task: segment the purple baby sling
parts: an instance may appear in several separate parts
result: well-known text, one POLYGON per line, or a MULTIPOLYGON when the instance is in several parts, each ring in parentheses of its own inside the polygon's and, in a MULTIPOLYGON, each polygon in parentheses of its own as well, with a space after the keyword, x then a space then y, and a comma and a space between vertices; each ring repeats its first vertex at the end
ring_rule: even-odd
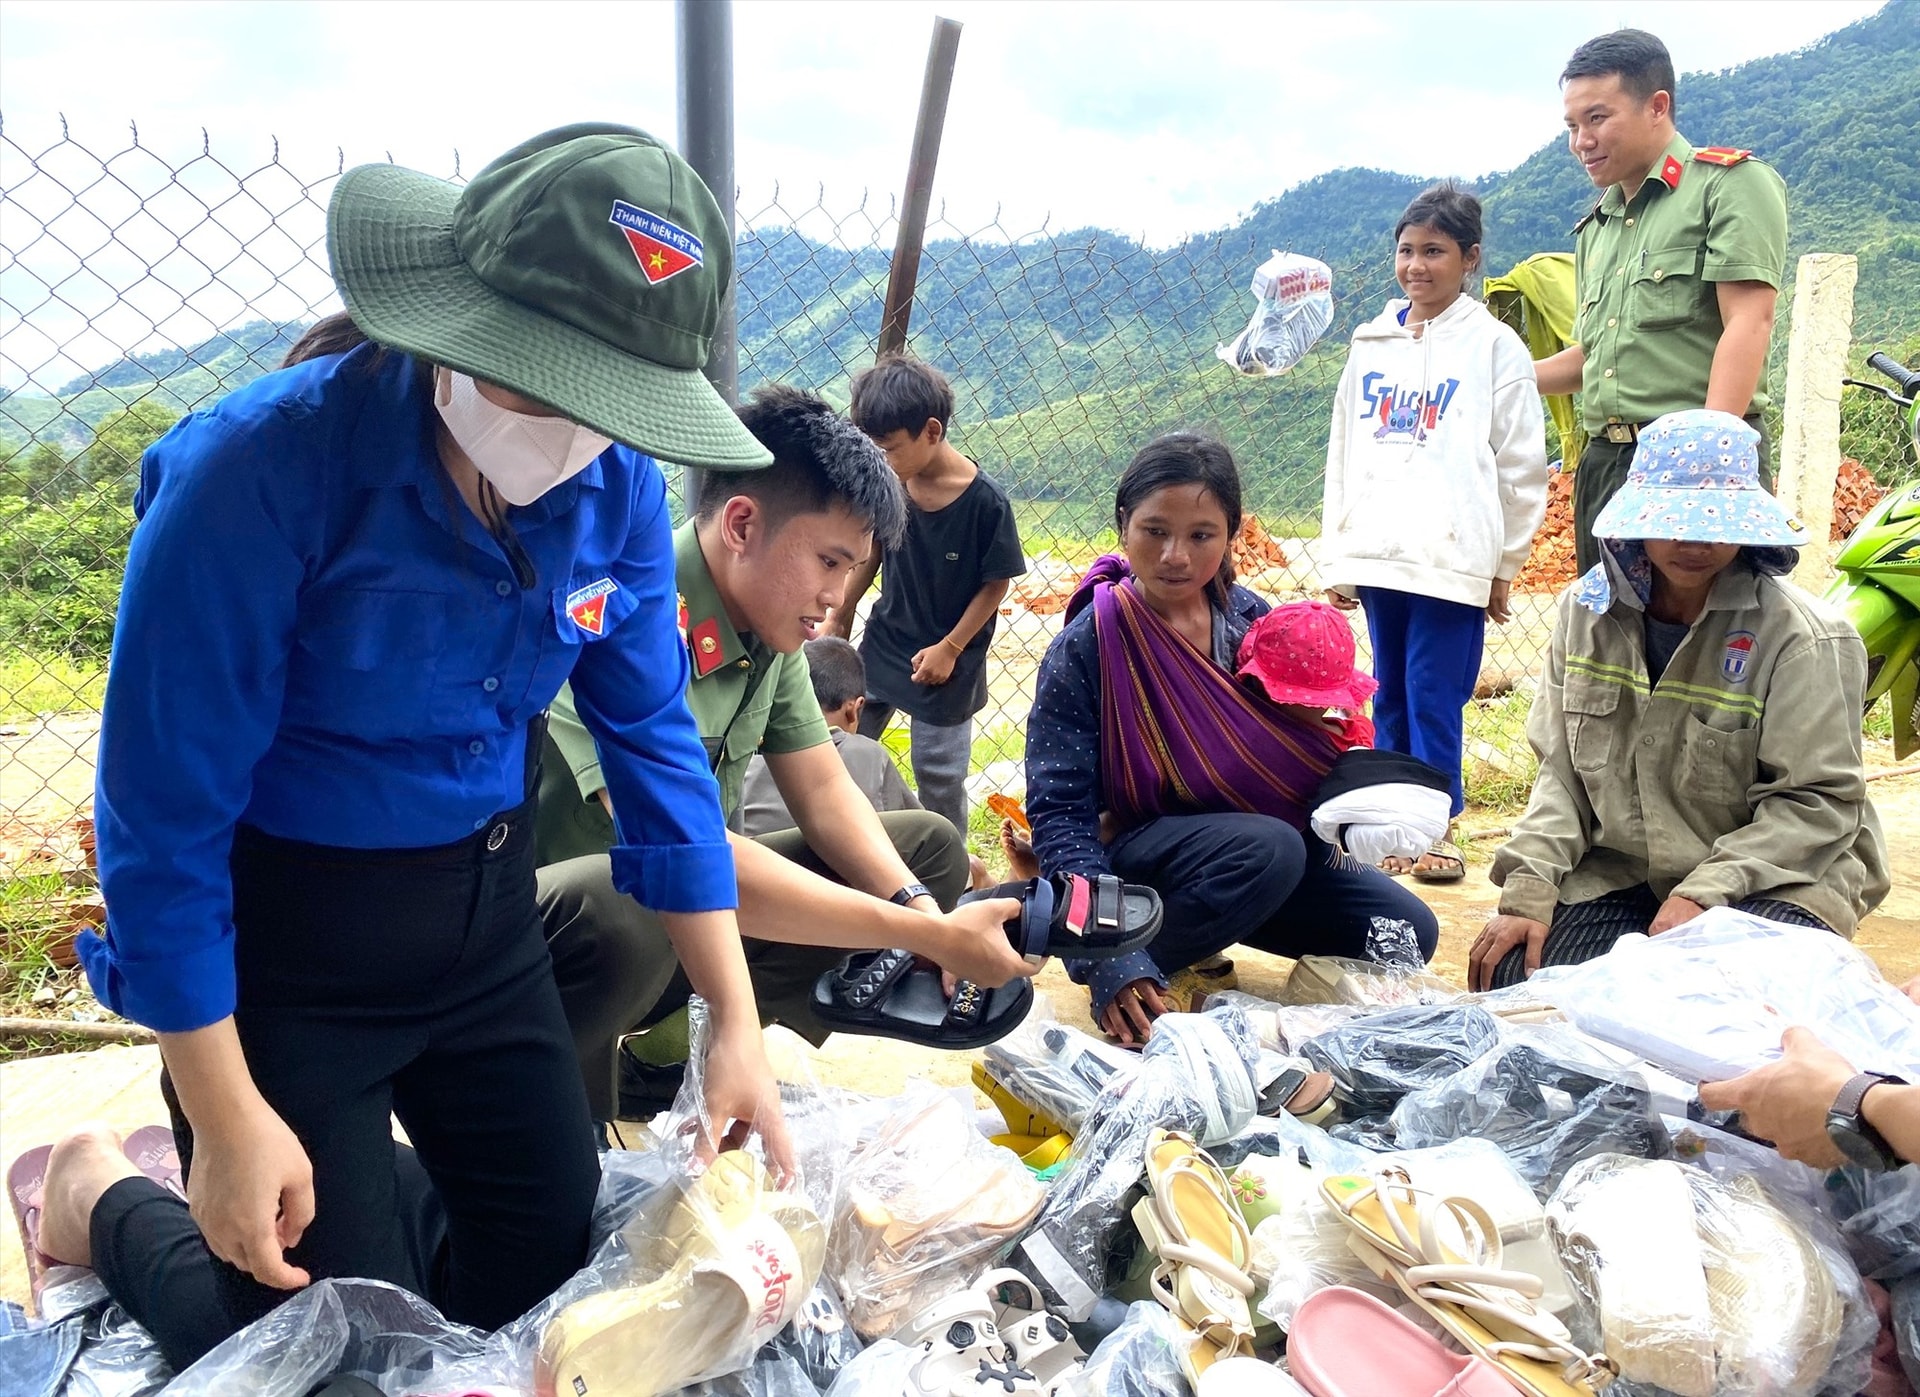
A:
POLYGON ((1329 733, 1302 723, 1204 656, 1138 596, 1121 558, 1111 554, 1098 559, 1083 578, 1068 611, 1069 618, 1092 598, 1101 667, 1101 753, 1104 803, 1123 831, 1163 815, 1241 811, 1272 816, 1304 830, 1314 795, 1338 754, 1329 733))

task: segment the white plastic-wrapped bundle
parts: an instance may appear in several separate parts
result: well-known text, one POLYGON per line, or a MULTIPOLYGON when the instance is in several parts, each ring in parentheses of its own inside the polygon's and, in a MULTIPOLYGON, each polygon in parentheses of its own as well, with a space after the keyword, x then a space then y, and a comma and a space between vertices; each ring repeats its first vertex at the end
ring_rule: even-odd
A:
POLYGON ((1256 300, 1256 308, 1247 326, 1230 344, 1216 346, 1216 356, 1245 374, 1260 376, 1283 375, 1296 365, 1331 325, 1333 317, 1332 275, 1328 265, 1315 259, 1277 250, 1255 271, 1250 288, 1256 300))

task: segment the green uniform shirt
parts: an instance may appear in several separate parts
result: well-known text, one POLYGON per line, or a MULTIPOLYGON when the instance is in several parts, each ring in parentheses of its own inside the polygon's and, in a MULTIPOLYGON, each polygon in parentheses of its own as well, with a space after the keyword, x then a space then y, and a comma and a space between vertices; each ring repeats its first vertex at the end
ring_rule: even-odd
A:
MULTIPOLYGON (((1677 133, 1631 201, 1614 184, 1576 230, 1576 280, 1578 304, 1573 336, 1585 349, 1582 395, 1583 424, 1594 434, 1610 423, 1640 424, 1667 413, 1704 406, 1712 362, 1723 328, 1714 283, 1752 280, 1779 288, 1785 272, 1787 213, 1784 181, 1771 167, 1749 158, 1721 164, 1732 154, 1709 150, 1696 159, 1694 148, 1677 133)), ((1765 391, 1757 390, 1747 415, 1766 407, 1765 391)))
MULTIPOLYGON (((744 773, 755 752, 782 753, 803 750, 830 742, 830 732, 814 695, 805 653, 779 654, 753 638, 743 638, 729 622, 691 520, 674 533, 676 574, 691 671, 686 701, 700 731, 719 784, 722 808, 730 823, 740 805, 744 773)), ((605 785, 593 739, 574 711, 569 688, 562 686, 550 712, 550 739, 543 768, 536 838, 540 864, 607 851, 614 841, 612 824, 597 796, 605 785)))

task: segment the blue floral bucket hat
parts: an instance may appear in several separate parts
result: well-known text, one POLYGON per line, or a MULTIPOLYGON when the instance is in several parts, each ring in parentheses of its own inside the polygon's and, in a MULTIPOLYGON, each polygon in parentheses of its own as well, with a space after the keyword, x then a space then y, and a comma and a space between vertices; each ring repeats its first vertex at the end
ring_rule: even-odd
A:
POLYGON ((1741 419, 1720 411, 1697 409, 1667 414, 1643 429, 1626 482, 1603 509, 1591 527, 1595 539, 1662 540, 1744 545, 1758 548, 1797 547, 1809 542, 1808 532, 1760 482, 1758 471, 1759 434, 1741 419))

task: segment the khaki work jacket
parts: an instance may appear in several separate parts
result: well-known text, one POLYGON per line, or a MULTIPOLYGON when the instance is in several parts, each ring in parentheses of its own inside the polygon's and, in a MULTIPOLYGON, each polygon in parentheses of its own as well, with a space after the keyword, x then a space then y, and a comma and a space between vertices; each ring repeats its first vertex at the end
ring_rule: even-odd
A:
POLYGON ((1857 632, 1826 605, 1782 579, 1760 576, 1739 562, 1717 578, 1706 607, 1655 686, 1648 685, 1643 605, 1616 558, 1607 557, 1612 603, 1598 614, 1579 602, 1580 581, 1563 593, 1549 655, 1528 723, 1528 737, 1542 763, 1527 810, 1492 865, 1491 879, 1503 888, 1499 911, 1550 923, 1556 907, 1645 883, 1663 900, 1675 893, 1710 908, 1760 896, 1794 903, 1846 937, 1890 889, 1883 840, 1864 782, 1861 718, 1866 656, 1857 632))

